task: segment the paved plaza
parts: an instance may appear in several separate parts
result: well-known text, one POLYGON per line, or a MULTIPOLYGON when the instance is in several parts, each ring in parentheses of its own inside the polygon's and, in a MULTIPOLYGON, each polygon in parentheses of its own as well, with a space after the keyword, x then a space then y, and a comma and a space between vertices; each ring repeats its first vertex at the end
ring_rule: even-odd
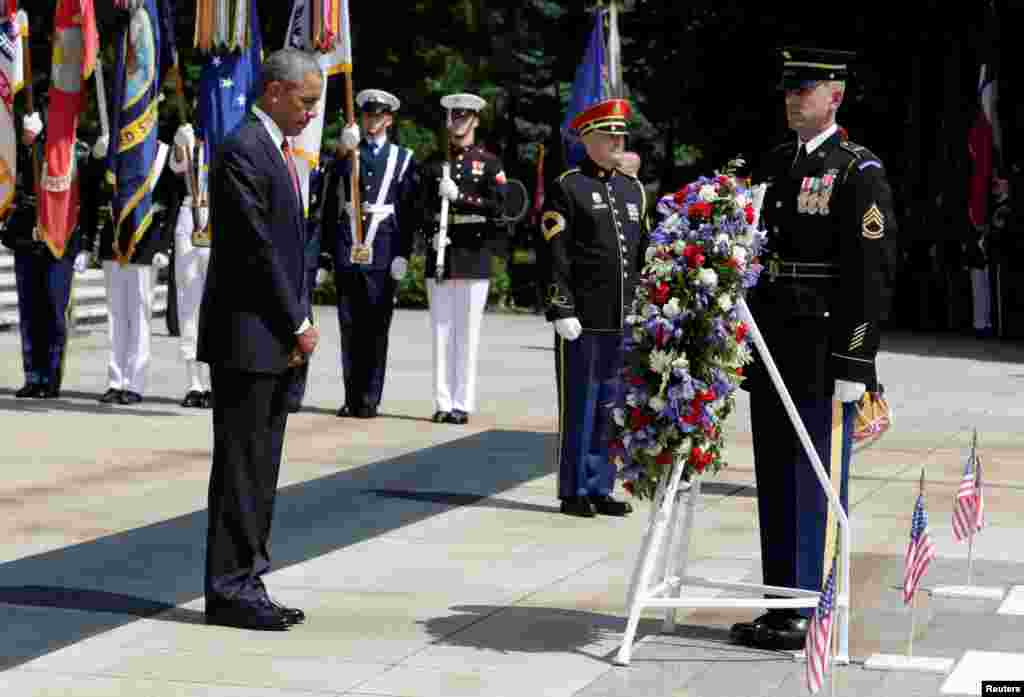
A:
MULTIPOLYGON (((577 519, 557 514, 553 460, 556 422, 551 325, 534 315, 487 315, 483 325, 478 412, 467 426, 432 424, 430 330, 426 312, 397 311, 381 418, 369 421, 335 418, 343 397, 338 364, 338 327, 333 310, 320 308, 324 339, 314 360, 305 409, 290 419, 272 542, 274 570, 266 579, 277 600, 307 610, 308 622, 283 633, 248 632, 203 624, 202 580, 211 438, 210 412, 179 408, 185 385, 177 344, 158 319, 145 402, 131 406, 101 406, 95 399, 105 390, 108 344, 105 325, 86 326, 73 336, 61 400, 15 400, 21 378, 18 334, 0 331, 0 468, 0 694, 4 697, 387 697, 793 697, 804 694, 803 665, 790 654, 750 650, 728 644, 728 627, 751 613, 710 609, 680 613, 677 631, 667 636, 653 610, 642 621, 631 667, 612 663, 624 630, 626 591, 649 511, 646 503, 629 519, 577 519)), ((1024 347, 966 337, 899 332, 886 336, 878 365, 896 416, 892 432, 854 457, 850 496, 853 526, 851 664, 835 670, 835 695, 891 697, 980 694, 981 679, 1024 679, 1024 407, 1024 347), (975 544, 975 584, 1001 589, 999 598, 972 600, 924 595, 918 603, 914 655, 954 659, 949 675, 873 671, 863 665, 873 654, 906 652, 910 621, 898 589, 919 473, 925 467, 930 528, 939 553, 923 583, 926 588, 966 583, 966 546, 953 542, 949 516, 972 429, 977 427, 985 465, 987 526, 975 544)), ((760 575, 756 504, 746 396, 742 394, 730 430, 732 466, 708 486, 697 518, 693 572, 758 582, 760 575)))

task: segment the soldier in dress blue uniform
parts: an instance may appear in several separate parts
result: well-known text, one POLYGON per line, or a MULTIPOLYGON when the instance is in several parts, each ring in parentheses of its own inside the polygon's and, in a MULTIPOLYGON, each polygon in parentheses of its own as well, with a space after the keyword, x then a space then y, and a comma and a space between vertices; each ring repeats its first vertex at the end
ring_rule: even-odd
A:
POLYGON ((475 408, 478 349, 483 316, 488 296, 493 249, 502 233, 496 222, 503 212, 506 177, 500 160, 475 142, 475 133, 480 121, 479 113, 486 105, 486 101, 474 94, 460 93, 443 96, 440 103, 447 111, 448 150, 437 153, 424 163, 421 211, 424 232, 428 242, 426 272, 433 340, 434 422, 464 425, 475 408), (449 201, 447 238, 442 257, 443 271, 442 280, 436 280, 441 197, 449 201), (449 165, 449 177, 442 176, 445 163, 449 165))
MULTIPOLYGON (((764 272, 748 303, 843 505, 847 505, 851 437, 856 401, 877 382, 875 360, 880 338, 879 321, 884 281, 883 240, 897 233, 892 196, 882 161, 867 149, 849 141, 834 119, 842 102, 851 54, 809 49, 783 50, 783 84, 788 125, 797 136, 770 151, 754 169, 752 180, 769 184, 762 213, 768 232, 764 272)), ((744 385, 751 392, 751 412, 764 584, 820 591, 835 554, 836 521, 780 400, 761 362, 750 365, 744 385)), ((804 646, 809 610, 774 609, 753 621, 733 625, 733 640, 761 648, 799 650, 804 646)))
POLYGON ((418 173, 412 151, 388 142, 388 130, 400 105, 398 98, 382 89, 361 90, 355 100, 362 113, 363 139, 354 125, 344 129, 339 157, 328 175, 323 217, 323 249, 333 255, 341 341, 341 358, 346 400, 336 413, 340 417, 373 418, 377 415, 384 385, 389 334, 398 282, 406 276, 415 223, 411 209, 418 173), (354 239, 350 186, 352 161, 348 153, 357 146, 359 150, 359 178, 363 240, 354 239))
POLYGON ((87 146, 76 152, 80 191, 79 222, 60 256, 37 235, 37 209, 35 181, 44 151, 42 139, 37 138, 44 127, 41 118, 35 113, 24 118, 22 144, 18 151, 16 194, 11 213, 0 225, 3 244, 14 252, 15 271, 25 384, 14 395, 20 398, 57 398, 60 392, 67 341, 67 313, 74 272, 85 272, 89 256, 88 251, 95 241, 96 211, 100 164, 89 159, 87 146))
POLYGON ((608 455, 609 404, 614 400, 621 367, 624 319, 632 301, 646 245, 646 198, 640 181, 620 170, 630 108, 627 100, 613 99, 595 104, 579 114, 571 125, 581 138, 588 155, 580 167, 560 175, 545 205, 541 220, 541 231, 548 244, 549 275, 546 317, 554 323, 559 406, 558 489, 562 513, 575 516, 626 515, 632 511, 630 504, 612 498, 616 467, 608 455))

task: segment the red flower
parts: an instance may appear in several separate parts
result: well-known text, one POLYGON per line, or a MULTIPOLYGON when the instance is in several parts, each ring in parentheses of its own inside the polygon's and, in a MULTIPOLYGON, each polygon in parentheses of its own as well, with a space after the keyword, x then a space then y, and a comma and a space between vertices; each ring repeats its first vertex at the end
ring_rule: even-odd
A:
POLYGON ((662 281, 657 284, 652 290, 652 300, 655 304, 662 305, 668 301, 671 291, 671 289, 668 284, 662 281))
POLYGON ((695 397, 695 401, 699 403, 702 402, 712 402, 717 398, 717 394, 713 388, 710 388, 706 391, 698 391, 695 397))
POLYGON ((701 460, 694 463, 693 462, 695 470, 699 473, 703 473, 705 469, 705 461, 701 460))
POLYGON ((692 267, 701 267, 705 261, 705 257, 702 253, 702 246, 690 244, 684 248, 683 256, 687 261, 688 265, 692 267))
POLYGON ((646 380, 640 376, 632 375, 627 379, 631 384, 639 386, 646 384, 646 380))
POLYGON ((633 430, 639 430, 646 427, 653 421, 652 417, 643 413, 639 408, 635 407, 631 409, 630 418, 630 425, 633 430))
POLYGON ((684 416, 680 417, 680 422, 686 424, 691 425, 695 425, 700 419, 701 414, 699 407, 694 408, 690 413, 684 416))
POLYGON ((609 442, 609 450, 613 452, 620 452, 624 451, 624 442, 620 439, 616 439, 609 442))
POLYGON ((672 452, 668 450, 664 450, 656 456, 655 460, 656 464, 663 465, 671 465, 673 460, 672 452))
POLYGON ((744 375, 744 371, 743 367, 737 367, 735 371, 737 375, 742 376, 744 375))
POLYGON ((685 188, 674 193, 673 198, 675 203, 680 206, 684 204, 687 196, 687 192, 685 188))
POLYGON ((745 208, 745 212, 746 220, 747 224, 754 224, 755 213, 752 204, 748 204, 745 208))
POLYGON ((621 487, 631 495, 634 495, 635 491, 635 487, 633 481, 624 481, 621 487))
POLYGON ((735 338, 737 342, 742 342, 745 338, 749 330, 748 326, 743 322, 741 321, 737 323, 735 330, 735 338))
POLYGON ((702 201, 691 205, 688 210, 688 217, 697 219, 710 218, 712 210, 710 203, 702 201))

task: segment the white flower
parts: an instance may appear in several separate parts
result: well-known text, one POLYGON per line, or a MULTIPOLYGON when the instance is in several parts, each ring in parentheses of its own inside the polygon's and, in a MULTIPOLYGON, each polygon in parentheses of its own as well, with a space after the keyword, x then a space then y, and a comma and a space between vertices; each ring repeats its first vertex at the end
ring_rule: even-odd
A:
POLYGON ((679 316, 682 312, 682 310, 678 297, 673 297, 662 307, 662 312, 665 317, 669 319, 673 319, 679 316))
POLYGON ((672 366, 673 369, 684 370, 682 371, 688 370, 689 366, 689 362, 685 355, 681 355, 673 361, 672 366))
POLYGON ((639 324, 644 320, 638 315, 634 314, 630 314, 625 318, 625 322, 627 326, 635 326, 639 324))
POLYGON ((697 279, 698 283, 707 287, 715 287, 718 282, 718 277, 716 272, 712 269, 704 268, 698 274, 697 279))
POLYGON ((736 244, 733 248, 732 253, 733 259, 735 259, 739 268, 744 268, 748 257, 748 253, 746 248, 736 244))
POLYGON ((646 334, 645 330, 639 326, 634 326, 633 335, 633 340, 638 343, 642 343, 644 341, 646 334))
POLYGON ((640 407, 638 400, 637 393, 632 391, 627 394, 626 399, 626 404, 632 407, 640 407))
POLYGON ((751 203, 751 199, 745 194, 738 194, 735 199, 736 206, 741 209, 743 209, 751 203))
POLYGON ((653 245, 647 247, 645 254, 645 259, 646 263, 650 263, 654 258, 658 250, 658 247, 653 245))
POLYGON ((648 400, 648 405, 654 412, 659 413, 664 409, 667 404, 666 400, 659 396, 655 395, 648 400))
POLYGON ((727 312, 733 307, 733 301, 729 295, 723 295, 718 298, 717 303, 719 307, 722 311, 727 312))
POLYGON ((622 408, 616 408, 612 410, 612 416, 615 423, 618 427, 623 427, 625 423, 625 416, 624 412, 622 408))
POLYGON ((664 374, 670 367, 673 359, 671 354, 658 350, 653 350, 649 356, 649 364, 652 370, 658 374, 664 374))
POLYGON ((703 185, 700 190, 699 196, 702 201, 709 202, 715 201, 718 197, 716 188, 712 185, 703 185))
POLYGON ((752 246, 755 237, 756 227, 747 225, 749 226, 744 226, 743 231, 737 236, 736 241, 745 246, 748 247, 752 246))
POLYGON ((724 245, 722 246, 728 245, 732 242, 729 236, 723 233, 717 236, 715 241, 717 245, 724 245))

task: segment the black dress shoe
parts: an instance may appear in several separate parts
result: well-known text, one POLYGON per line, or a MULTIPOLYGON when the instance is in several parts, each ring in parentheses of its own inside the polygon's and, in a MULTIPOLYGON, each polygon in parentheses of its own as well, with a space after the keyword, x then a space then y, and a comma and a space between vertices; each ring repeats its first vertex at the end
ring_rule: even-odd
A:
POLYGON ((120 403, 126 405, 139 403, 143 401, 143 397, 139 393, 132 391, 122 391, 120 403))
POLYGON ((106 404, 122 403, 122 391, 114 388, 110 388, 99 398, 99 402, 106 404))
POLYGON ((595 517, 597 513, 589 498, 585 496, 577 496, 575 497, 568 497, 561 499, 560 512, 564 514, 580 517, 591 518, 595 517))
POLYGON ((306 621, 306 616, 303 610, 296 608, 287 607, 269 598, 270 605, 278 610, 289 624, 300 624, 306 621))
POLYGON ((435 423, 447 423, 450 416, 450 412, 440 411, 436 411, 430 420, 435 423))
POLYGON ((453 410, 446 419, 446 423, 458 425, 464 425, 468 423, 468 415, 466 412, 459 410, 453 410))
POLYGON ((591 497, 590 499, 596 512, 602 515, 613 516, 626 516, 633 512, 633 508, 630 503, 616 500, 610 496, 605 496, 591 497))
POLYGON ((343 405, 336 411, 336 416, 343 418, 353 417, 355 413, 355 409, 352 408, 347 405, 343 405))
POLYGON ((205 613, 206 624, 256 630, 273 631, 281 631, 286 630, 295 622, 290 622, 278 607, 273 604, 266 598, 259 601, 228 601, 224 600, 216 601, 208 600, 205 613))
POLYGON ((185 396, 181 404, 182 407, 189 408, 202 408, 204 405, 204 397, 202 392, 195 390, 190 390, 185 396))
POLYGON ((730 631, 730 638, 737 643, 761 649, 798 651, 804 648, 808 624, 808 620, 798 613, 786 610, 773 610, 759 617, 752 622, 734 624, 730 631))
POLYGON ((35 398, 44 399, 53 399, 59 397, 60 391, 58 387, 47 384, 45 385, 40 385, 39 388, 34 395, 35 398))
POLYGON ((40 390, 44 386, 37 384, 27 383, 13 394, 17 398, 33 398, 37 397, 40 390))
POLYGON ((368 419, 377 417, 378 411, 376 406, 366 406, 357 408, 355 412, 355 417, 363 419, 368 419))
POLYGON ((214 405, 214 397, 212 391, 208 390, 203 393, 203 401, 202 408, 208 409, 212 409, 214 405))

